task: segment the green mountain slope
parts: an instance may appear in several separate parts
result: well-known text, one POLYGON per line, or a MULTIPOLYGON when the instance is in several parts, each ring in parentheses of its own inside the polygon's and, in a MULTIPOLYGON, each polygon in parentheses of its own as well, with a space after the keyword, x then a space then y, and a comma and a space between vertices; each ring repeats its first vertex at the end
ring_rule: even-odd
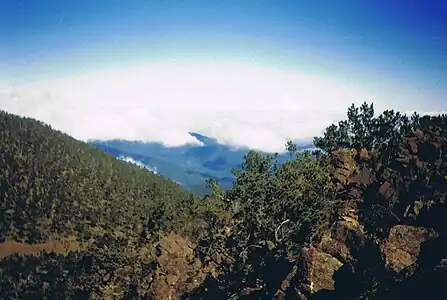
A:
POLYGON ((151 262, 154 257, 152 244, 169 232, 184 233, 194 237, 194 231, 204 224, 199 214, 200 200, 170 180, 116 159, 86 144, 76 140, 38 121, 0 112, 0 216, 0 258, 4 258, 0 265, 0 294, 7 300, 18 291, 24 291, 20 298, 41 299, 53 297, 57 291, 60 299, 104 294, 107 286, 120 295, 128 293, 143 295, 148 290, 132 291, 130 286, 142 283, 152 271, 151 262), (42 250, 48 250, 50 254, 36 257, 11 255, 15 253, 37 254, 42 250), (103 275, 109 277, 112 282, 103 279, 103 275))
POLYGON ((47 126, 33 120, 0 113, 0 147, 1 151, 0 162, 2 168, 0 175, 3 204, 1 211, 6 217, 0 230, 2 239, 9 238, 25 239, 29 243, 45 241, 53 234, 68 234, 74 232, 86 233, 93 227, 109 227, 130 230, 141 223, 141 218, 146 218, 158 203, 178 205, 191 196, 171 181, 120 161, 47 126))

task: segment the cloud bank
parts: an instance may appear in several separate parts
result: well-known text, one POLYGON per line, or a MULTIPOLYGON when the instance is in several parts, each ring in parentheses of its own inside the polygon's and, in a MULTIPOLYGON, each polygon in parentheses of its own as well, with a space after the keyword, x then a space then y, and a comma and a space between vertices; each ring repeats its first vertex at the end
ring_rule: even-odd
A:
POLYGON ((12 113, 36 118, 81 140, 96 139, 123 139, 160 142, 168 146, 177 146, 189 143, 200 143, 187 133, 192 131, 215 137, 219 142, 237 147, 245 147, 267 151, 283 151, 285 141, 292 139, 303 143, 311 141, 313 136, 320 134, 327 125, 344 117, 347 108, 351 103, 374 102, 378 111, 391 107, 403 111, 419 109, 409 103, 393 103, 386 99, 379 99, 375 93, 362 91, 355 82, 342 83, 322 77, 307 75, 292 71, 233 63, 186 63, 163 63, 95 72, 76 76, 70 76, 40 82, 6 86, 0 90, 0 108, 12 113))
POLYGON ((143 162, 135 160, 131 157, 123 156, 119 156, 117 159, 124 161, 128 163, 133 164, 139 167, 147 170, 152 173, 157 174, 158 174, 157 168, 156 167, 152 167, 143 163, 143 162))

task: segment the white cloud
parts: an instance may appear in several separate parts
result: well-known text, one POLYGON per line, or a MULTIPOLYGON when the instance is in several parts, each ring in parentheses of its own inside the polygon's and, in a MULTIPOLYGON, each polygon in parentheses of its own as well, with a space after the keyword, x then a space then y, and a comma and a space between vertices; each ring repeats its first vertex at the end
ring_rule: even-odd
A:
POLYGON ((406 103, 393 103, 386 99, 380 99, 361 90, 355 82, 342 84, 322 77, 306 75, 296 72, 231 63, 162 63, 97 72, 83 75, 55 79, 44 82, 23 84, 9 87, 0 93, 0 108, 10 112, 39 119, 82 140, 122 138, 131 140, 156 141, 172 146, 198 142, 187 133, 193 130, 216 138, 221 142, 235 146, 242 146, 269 151, 283 151, 285 140, 292 139, 309 141, 333 121, 344 117, 347 107, 352 103, 360 103, 373 100, 379 111, 389 107, 402 110, 413 109, 406 103))
POLYGON ((124 161, 128 163, 133 164, 139 167, 147 170, 155 174, 158 174, 157 168, 156 167, 152 167, 143 163, 143 162, 135 160, 131 157, 123 156, 119 156, 117 159, 124 161))

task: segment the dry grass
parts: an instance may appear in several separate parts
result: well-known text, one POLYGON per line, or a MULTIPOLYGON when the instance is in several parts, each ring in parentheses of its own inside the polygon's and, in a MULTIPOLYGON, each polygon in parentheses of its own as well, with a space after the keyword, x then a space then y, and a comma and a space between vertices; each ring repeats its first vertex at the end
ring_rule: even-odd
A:
POLYGON ((54 252, 60 254, 65 254, 71 251, 79 251, 81 247, 75 236, 68 236, 70 237, 56 238, 52 239, 48 242, 35 244, 28 244, 20 242, 13 240, 7 240, 0 244, 0 260, 8 256, 13 254, 28 255, 38 255, 44 251, 49 252, 54 252))

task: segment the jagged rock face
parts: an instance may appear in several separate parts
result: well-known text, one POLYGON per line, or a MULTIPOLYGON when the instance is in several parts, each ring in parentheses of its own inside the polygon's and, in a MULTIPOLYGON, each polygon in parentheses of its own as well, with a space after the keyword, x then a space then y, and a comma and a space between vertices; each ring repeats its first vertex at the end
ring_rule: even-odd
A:
MULTIPOLYGON (((378 278, 383 278, 385 287, 388 276, 396 276, 406 280, 414 278, 415 270, 426 270, 427 274, 439 269, 445 257, 440 254, 430 264, 426 254, 422 254, 424 247, 433 249, 432 243, 438 240, 440 236, 447 236, 447 223, 444 218, 447 213, 447 139, 445 132, 432 128, 423 132, 419 131, 409 134, 401 141, 395 155, 376 163, 384 157, 376 157, 364 150, 355 152, 350 150, 340 150, 332 154, 335 169, 334 181, 338 186, 338 197, 342 202, 342 208, 339 212, 339 220, 333 223, 330 231, 323 234, 321 242, 314 247, 325 257, 329 257, 326 262, 329 274, 337 273, 337 269, 333 268, 334 259, 341 264, 352 265, 353 276, 361 279, 363 272, 373 271, 378 278), (377 248, 378 258, 373 264, 383 264, 379 269, 362 260, 359 266, 355 264, 363 254, 369 251, 365 245, 378 238, 380 242, 380 250, 377 248), (381 226, 380 232, 374 233, 377 226, 381 226), (383 208, 383 211, 377 210, 378 206, 383 208)), ((317 286, 327 290, 334 290, 334 283, 331 278, 320 276, 306 277, 318 282, 317 286)), ((310 284, 304 285, 302 280, 301 290, 305 295, 310 284)), ((346 296, 335 291, 331 297, 346 296)), ((317 268, 310 263, 306 266, 308 270, 317 268)), ((340 285, 350 286, 346 281, 340 285)), ((423 279, 414 279, 418 282, 423 279)))
POLYGON ((298 271, 293 280, 295 288, 300 295, 313 293, 322 290, 334 290, 334 281, 332 277, 333 275, 343 264, 334 257, 314 247, 307 248, 306 247, 301 250, 298 265, 298 271))
MULTIPOLYGON (((357 161, 360 154, 356 151, 346 150, 340 150, 332 154, 332 162, 335 168, 334 181, 338 186, 340 202, 339 201, 338 218, 329 229, 322 233, 320 241, 308 248, 306 247, 302 249, 299 256, 297 272, 295 276, 292 280, 297 294, 302 298, 309 297, 310 295, 319 291, 330 291, 334 290, 334 274, 362 248, 364 244, 365 236, 364 229, 358 218, 357 203, 361 201, 364 187, 368 185, 374 176, 370 170, 359 165, 357 161)), ((370 159, 367 151, 361 150, 362 159, 370 159)))
POLYGON ((381 248, 385 261, 386 267, 391 270, 397 273, 415 263, 419 257, 420 247, 422 243, 431 239, 437 238, 438 234, 431 229, 425 229, 427 228, 400 225, 396 225, 390 231, 389 236, 382 245, 381 248))
POLYGON ((358 165, 355 160, 356 151, 340 149, 332 153, 332 163, 335 168, 334 176, 334 180, 343 186, 347 184, 348 180, 352 175, 358 169, 358 165))
POLYGON ((364 244, 364 236, 363 227, 354 219, 349 219, 343 216, 341 221, 336 222, 332 228, 332 235, 334 239, 344 244, 352 251, 358 251, 364 244))
POLYGON ((344 262, 348 260, 351 254, 350 255, 350 250, 346 244, 335 239, 329 234, 324 235, 321 242, 319 246, 323 252, 324 252, 332 256, 337 259, 341 262, 344 262))
POLYGON ((359 223, 356 210, 351 208, 347 210, 340 216, 339 220, 334 223, 328 232, 324 233, 320 243, 316 246, 326 253, 329 254, 343 263, 347 261, 364 246, 365 234, 363 230, 363 226, 359 223))
MULTIPOLYGON (((447 139, 446 132, 433 128, 424 132, 418 131, 408 134, 399 146, 398 156, 393 164, 391 164, 391 168, 394 172, 394 177, 398 179, 401 197, 399 197, 399 206, 396 211, 403 217, 415 221, 422 221, 424 226, 430 226, 435 225, 430 218, 434 216, 433 210, 438 210, 439 204, 443 205, 446 201, 447 197, 447 139)), ((441 220, 435 220, 441 222, 445 223, 441 220)))
MULTIPOLYGON (((419 284, 418 292, 427 291, 423 286, 430 282, 429 278, 446 279, 446 273, 440 272, 443 260, 447 252, 441 250, 447 236, 447 223, 444 218, 447 213, 447 139, 446 132, 435 128, 431 128, 427 130, 410 133, 399 143, 397 151, 379 163, 379 169, 369 169, 367 164, 360 163, 355 172, 346 180, 345 189, 354 186, 360 189, 363 196, 361 200, 357 202, 359 210, 367 213, 369 219, 365 219, 363 213, 358 223, 363 224, 368 232, 363 236, 369 239, 380 240, 380 251, 382 255, 382 262, 379 258, 375 263, 383 265, 379 269, 365 262, 356 265, 356 258, 354 254, 354 277, 360 277, 366 271, 376 270, 374 276, 382 280, 379 286, 386 290, 386 295, 391 290, 395 290, 392 297, 386 299, 394 299, 413 295, 405 291, 419 284), (369 180, 364 178, 365 187, 362 191, 360 182, 354 178, 359 178, 362 169, 368 169, 371 175, 369 180), (372 231, 380 227, 386 235, 376 234, 372 231), (383 207, 383 211, 377 210, 377 207, 383 207), (367 223, 375 218, 375 223, 367 223), (395 284, 388 285, 391 280, 395 284)), ((352 246, 344 242, 350 254, 353 255, 352 246)))
MULTIPOLYGON (((335 169, 333 177, 333 180, 337 187, 338 192, 336 197, 341 200, 348 200, 356 202, 361 201, 365 190, 367 186, 376 181, 375 172, 370 168, 366 166, 371 160, 371 155, 366 149, 356 150, 340 149, 331 154, 332 158, 332 163, 335 169)), ((356 209, 357 205, 351 206, 350 208, 356 209)), ((350 205, 348 202, 346 205, 350 205)))
POLYGON ((195 255, 194 250, 194 245, 186 239, 178 235, 171 234, 160 240, 157 249, 158 253, 157 260, 158 265, 151 286, 151 294, 154 299, 178 299, 180 295, 197 287, 202 283, 207 273, 213 273, 212 266, 205 267, 195 255))
POLYGON ((343 264, 352 259, 353 255, 363 247, 365 238, 362 225, 358 221, 358 217, 355 209, 350 208, 345 210, 339 218, 325 234, 323 234, 321 242, 309 248, 306 247, 301 250, 298 265, 298 272, 293 280, 297 293, 302 298, 309 294, 324 290, 329 291, 334 290, 334 274, 341 268, 343 264))

